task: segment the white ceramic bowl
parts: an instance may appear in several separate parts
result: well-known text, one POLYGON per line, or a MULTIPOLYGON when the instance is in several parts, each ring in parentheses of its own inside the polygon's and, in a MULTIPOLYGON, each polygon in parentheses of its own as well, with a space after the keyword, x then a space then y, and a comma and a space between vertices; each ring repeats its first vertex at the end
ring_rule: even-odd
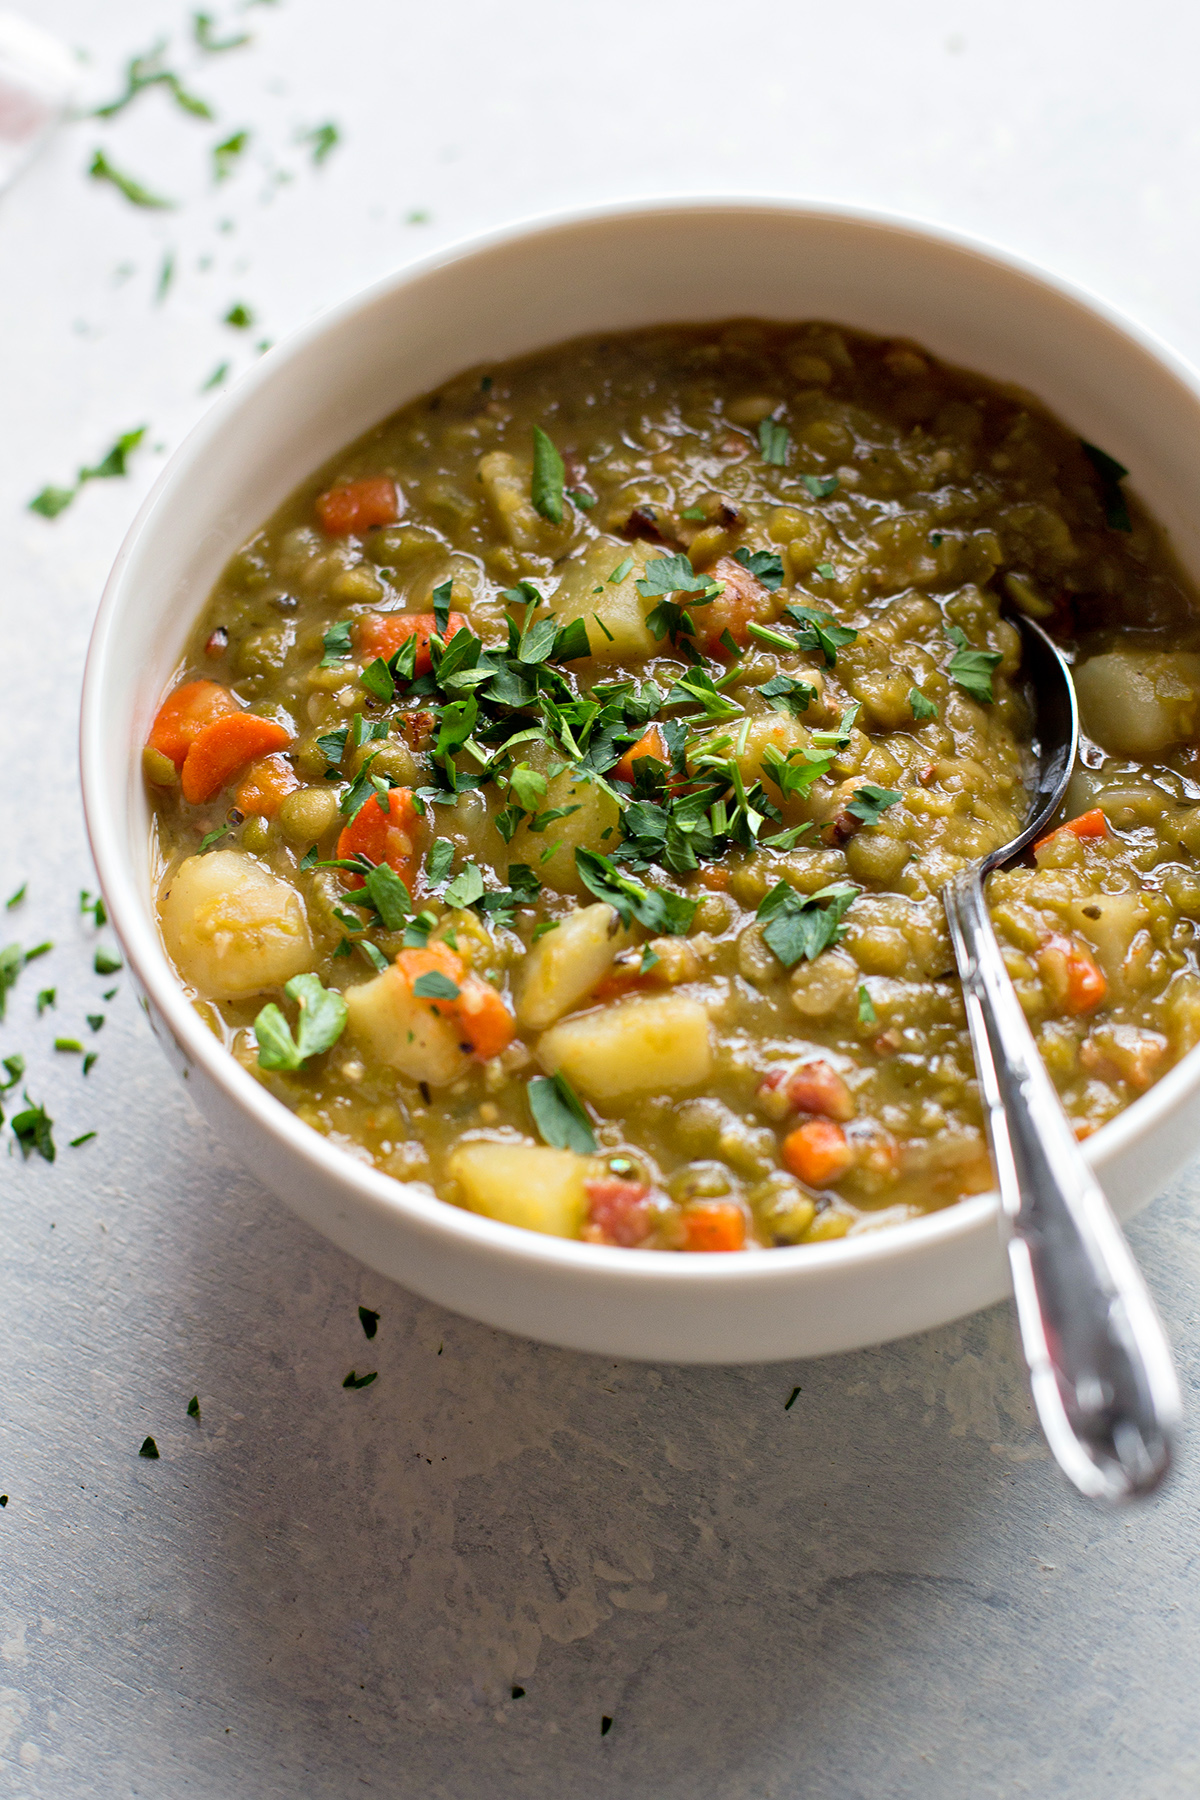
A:
MULTIPOLYGON (((917 340, 942 358, 1031 391, 1083 436, 1119 458, 1193 574, 1200 574, 1200 383, 1194 370, 1098 302, 995 250, 907 220, 812 204, 721 199, 630 203, 517 225, 441 251, 347 301, 271 353, 208 413, 170 462, 128 534, 102 601, 86 670, 82 727, 83 784, 89 832, 105 900, 164 1047, 222 1137, 275 1193, 345 1250, 425 1296, 496 1326, 574 1348, 638 1358, 731 1363, 817 1354, 866 1345, 947 1321, 1000 1298, 1007 1284, 991 1196, 976 1197, 919 1220, 824 1244, 739 1255, 676 1255, 599 1247, 528 1233, 429 1199, 345 1154, 303 1124, 225 1053, 194 1012, 159 946, 147 856, 150 820, 138 753, 193 622, 227 557, 315 466, 406 401, 467 367, 600 330, 751 315, 786 321, 817 317, 917 340)), ((1085 1147, 1117 1210, 1125 1216, 1153 1196, 1200 1140, 1200 1048, 1085 1147)))

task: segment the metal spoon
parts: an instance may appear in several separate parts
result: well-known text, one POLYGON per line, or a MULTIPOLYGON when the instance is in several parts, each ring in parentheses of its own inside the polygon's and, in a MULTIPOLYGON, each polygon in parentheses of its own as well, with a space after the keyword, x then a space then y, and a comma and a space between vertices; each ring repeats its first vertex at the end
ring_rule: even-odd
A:
POLYGON ((1020 1333, 1035 1405, 1050 1449, 1072 1484, 1087 1497, 1115 1502, 1151 1493, 1170 1467, 1172 1437, 1180 1418, 1180 1395, 1168 1340, 1134 1258, 1071 1129, 1005 968, 984 898, 984 877, 1022 852, 1046 827, 1063 798, 1078 749, 1078 714, 1070 669, 1056 646, 1035 623, 1017 616, 1024 641, 1025 667, 1035 697, 1038 771, 1025 827, 1012 841, 964 869, 943 891, 1000 1194, 1000 1224, 1008 1255, 1020 1333))

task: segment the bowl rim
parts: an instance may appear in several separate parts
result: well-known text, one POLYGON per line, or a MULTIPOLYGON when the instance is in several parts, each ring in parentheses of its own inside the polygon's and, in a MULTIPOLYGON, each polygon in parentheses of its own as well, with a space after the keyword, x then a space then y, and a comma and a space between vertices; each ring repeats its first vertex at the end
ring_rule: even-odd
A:
MULTIPOLYGON (((999 1213, 995 1191, 961 1198, 931 1213, 862 1230, 856 1235, 811 1244, 761 1248, 736 1258, 630 1249, 550 1236, 477 1215, 383 1173, 310 1128, 238 1063, 199 1018, 165 955, 154 921, 121 845, 121 802, 101 780, 107 670, 115 652, 127 574, 143 535, 196 466, 252 406, 260 389, 323 337, 340 333, 362 310, 456 263, 562 232, 667 215, 733 214, 846 224, 950 250, 1042 289, 1094 316, 1157 362, 1200 403, 1200 371, 1157 335, 1084 285, 1052 271, 982 235, 968 233, 916 214, 803 196, 719 192, 621 196, 579 206, 536 211, 453 239, 371 281, 298 327, 238 378, 182 438, 138 509, 115 558, 96 615, 85 663, 80 722, 80 765, 86 830, 110 919, 138 982, 182 1050, 238 1111, 248 1113, 278 1153, 311 1163, 375 1214, 401 1214, 417 1231, 454 1240, 504 1262, 535 1263, 566 1275, 603 1272, 636 1287, 652 1280, 722 1288, 819 1280, 832 1270, 922 1257, 937 1246, 967 1238, 999 1213)), ((1098 1173, 1158 1127, 1200 1080, 1200 1044, 1151 1088, 1084 1142, 1084 1153, 1098 1173)))

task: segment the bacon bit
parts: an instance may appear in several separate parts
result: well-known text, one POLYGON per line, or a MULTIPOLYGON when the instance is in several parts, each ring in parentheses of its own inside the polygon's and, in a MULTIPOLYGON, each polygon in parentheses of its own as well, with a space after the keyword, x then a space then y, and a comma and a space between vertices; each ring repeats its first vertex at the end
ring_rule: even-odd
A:
POLYGON ((721 556, 707 573, 712 580, 723 583, 724 591, 710 603, 695 609, 694 616, 697 643, 711 654, 728 658, 729 652, 720 639, 727 633, 739 647, 744 647, 749 639, 748 624, 765 620, 771 613, 770 594, 747 568, 731 556, 721 556))
POLYGON ((323 530, 330 536, 361 534, 373 527, 394 523, 401 515, 401 502, 396 483, 390 476, 367 477, 329 490, 317 497, 316 511, 323 530))
POLYGON ((1102 839, 1109 835, 1108 821, 1102 809, 1095 808, 1064 823, 1054 831, 1033 844, 1034 853, 1063 833, 1069 833, 1078 839, 1102 839))
POLYGON ((685 1234, 684 1248, 688 1251, 705 1253, 738 1251, 744 1248, 746 1236, 746 1221, 744 1212, 736 1202, 727 1201, 698 1202, 686 1209, 683 1215, 685 1234))
POLYGON ((783 1161, 788 1170, 809 1187, 822 1188, 839 1179, 848 1171, 854 1160, 854 1155, 845 1133, 839 1124, 825 1118, 812 1118, 805 1121, 786 1137, 782 1146, 783 1161))
POLYGON ((916 778, 920 785, 928 787, 933 784, 937 777, 937 765, 934 761, 919 769, 916 778))
POLYGON ((821 836, 824 843, 832 847, 839 847, 848 841, 860 828, 861 822, 852 814, 843 808, 821 829, 821 836))
POLYGON ((662 545, 668 544, 670 540, 664 535, 659 523, 651 509, 637 505, 631 512, 622 528, 622 534, 627 540, 634 541, 640 540, 662 545))
POLYGON ((609 1175, 586 1181, 584 1186, 589 1206, 589 1219, 594 1231, 590 1241, 633 1248, 645 1239, 650 1229, 649 1186, 644 1183, 632 1181, 609 1175))
POLYGON ((759 1098, 767 1100, 769 1110, 773 1111, 772 1098, 782 1096, 790 1110, 824 1116, 844 1123, 855 1115, 855 1105, 850 1089, 841 1075, 828 1063, 822 1060, 814 1060, 790 1070, 779 1070, 769 1074, 759 1088, 759 1098))
POLYGON ((205 648, 205 654, 211 658, 218 658, 225 655, 228 645, 228 631, 224 626, 218 626, 210 635, 206 641, 205 648))
POLYGON ((400 714, 395 722, 398 726, 400 734, 411 749, 418 753, 429 748, 433 738, 437 724, 437 715, 428 711, 414 711, 400 714))
POLYGON ((1066 1012, 1076 1016, 1093 1010, 1103 1002, 1107 991, 1106 977, 1088 950, 1075 939, 1059 934, 1053 934, 1046 939, 1037 956, 1038 968, 1054 1002, 1066 1012))

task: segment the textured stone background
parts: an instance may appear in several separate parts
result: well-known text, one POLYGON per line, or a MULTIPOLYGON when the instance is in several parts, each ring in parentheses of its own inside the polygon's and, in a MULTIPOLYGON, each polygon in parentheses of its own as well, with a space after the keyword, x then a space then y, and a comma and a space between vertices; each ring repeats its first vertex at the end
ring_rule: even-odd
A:
MULTIPOLYGON (((0 1795, 207 1800, 344 1800, 367 1789, 404 1800, 994 1800, 1193 1800, 1200 1791, 1196 1472, 1188 1461, 1162 1500, 1132 1515, 1101 1516, 1065 1493, 1034 1435, 1003 1310, 907 1343, 813 1364, 703 1371, 615 1364, 509 1339, 415 1300, 332 1251, 240 1172, 189 1109, 123 989, 107 1011, 92 1075, 50 1048, 55 1032, 77 1033, 102 988, 75 896, 90 877, 76 794, 74 725, 83 652, 103 574, 161 458, 208 402, 200 383, 375 274, 467 228, 573 199, 681 188, 804 192, 897 206, 992 235, 1101 290, 1196 354, 1200 140, 1193 101, 1200 15, 1160 0, 825 5, 611 0, 609 6, 289 0, 220 16, 254 30, 253 46, 205 61, 187 46, 185 9, 151 0, 22 0, 28 12, 80 50, 83 95, 108 99, 124 59, 167 34, 192 83, 221 114, 205 127, 152 93, 115 124, 75 123, 0 203, 1 888, 30 883, 9 935, 57 942, 12 995, 0 1053, 25 1052, 31 1091, 57 1119, 56 1166, 0 1159, 0 1701, 0 1795), (53 525, 24 512, 24 502, 145 420, 153 427, 128 481, 95 484, 53 525), (140 213, 84 176, 96 144, 181 206, 140 213), (213 189, 209 147, 242 125, 256 134, 237 174, 213 189), (317 172, 294 137, 331 118, 345 141, 317 172), (261 323, 240 335, 218 321, 240 299, 261 323), (179 269, 165 305, 151 303, 165 250, 179 269), (355 1316, 359 1302, 380 1310, 379 1338, 368 1347, 355 1316), (349 1367, 380 1370, 370 1389, 341 1389, 349 1367), (54 984, 58 1011, 35 1020, 36 989, 54 984), (151 1431, 162 1460, 136 1455, 151 1431)), ((1133 1227, 1195 1401, 1198 1168, 1133 1227)))

